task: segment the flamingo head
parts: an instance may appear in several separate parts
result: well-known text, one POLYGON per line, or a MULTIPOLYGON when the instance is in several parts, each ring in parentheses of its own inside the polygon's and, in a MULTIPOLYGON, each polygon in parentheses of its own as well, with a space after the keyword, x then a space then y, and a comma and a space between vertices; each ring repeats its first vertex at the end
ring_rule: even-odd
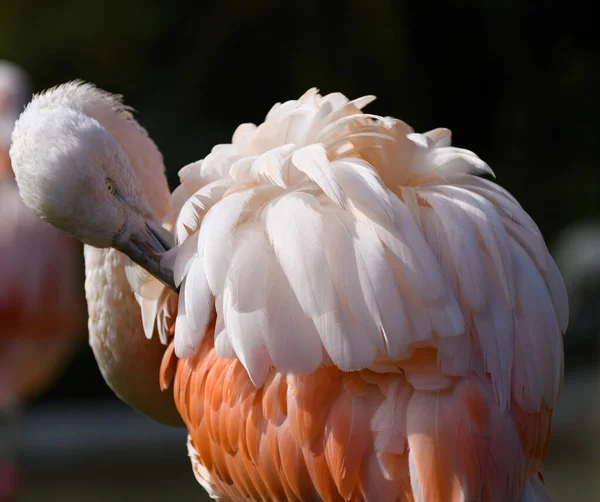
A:
POLYGON ((56 227, 86 244, 100 248, 112 247, 121 251, 164 283, 174 289, 172 270, 160 264, 163 254, 173 246, 171 234, 160 227, 127 155, 115 137, 97 120, 76 107, 70 107, 68 101, 54 103, 52 107, 39 105, 40 96, 35 96, 15 125, 10 152, 13 168, 23 201, 38 215, 56 227))

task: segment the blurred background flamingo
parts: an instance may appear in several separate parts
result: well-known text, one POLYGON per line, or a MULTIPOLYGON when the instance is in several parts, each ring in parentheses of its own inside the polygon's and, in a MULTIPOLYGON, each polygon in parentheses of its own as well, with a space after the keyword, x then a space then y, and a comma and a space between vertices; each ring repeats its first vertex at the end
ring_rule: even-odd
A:
POLYGON ((58 371, 63 367, 83 331, 85 315, 78 264, 81 246, 78 242, 65 236, 33 214, 21 201, 11 168, 8 150, 13 125, 29 97, 30 87, 28 79, 23 70, 8 62, 0 61, 0 473, 0 501, 11 500, 16 494, 18 476, 16 458, 20 441, 20 417, 23 405, 50 384, 58 371))
MULTIPOLYGON (((600 214, 600 195, 597 177, 598 98, 600 40, 590 2, 574 0, 568 6, 549 2, 393 2, 386 0, 340 2, 312 0, 282 3, 275 0, 199 2, 185 6, 157 0, 110 0, 100 3, 59 0, 46 5, 34 0, 6 0, 0 3, 0 57, 16 61, 31 74, 37 91, 78 77, 127 96, 128 103, 141 111, 138 117, 162 150, 171 188, 178 186, 178 168, 207 154, 214 144, 226 142, 242 116, 258 123, 275 99, 297 96, 318 82, 324 92, 343 88, 347 95, 377 94, 369 111, 403 117, 419 131, 443 124, 451 129, 456 144, 467 145, 491 165, 502 167, 502 183, 523 205, 542 230, 569 287, 569 272, 562 270, 564 262, 578 262, 583 245, 569 246, 564 256, 558 256, 562 232, 600 214)), ((91 351, 83 343, 70 366, 48 391, 29 405, 24 422, 23 464, 28 481, 23 501, 159 501, 199 494, 185 455, 185 432, 155 424, 122 404, 103 381, 91 351)), ((599 500, 600 456, 596 445, 600 437, 600 409, 595 396, 600 395, 600 362, 594 354, 598 330, 591 325, 599 303, 586 293, 587 307, 573 310, 566 340, 565 386, 553 417, 553 437, 545 467, 547 488, 555 500, 599 500)))

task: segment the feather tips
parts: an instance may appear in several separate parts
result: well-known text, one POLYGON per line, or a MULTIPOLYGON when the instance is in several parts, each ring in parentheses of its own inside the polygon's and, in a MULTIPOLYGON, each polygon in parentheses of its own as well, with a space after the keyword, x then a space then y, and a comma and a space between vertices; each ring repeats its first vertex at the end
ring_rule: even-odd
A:
MULTIPOLYGON (((276 105, 261 126, 247 124, 237 129, 231 145, 218 145, 204 161, 185 167, 180 174, 185 188, 176 195, 179 212, 175 229, 180 246, 175 265, 175 280, 182 285, 179 316, 187 318, 176 330, 176 353, 187 354, 197 346, 215 308, 217 312, 215 343, 220 355, 238 357, 257 386, 262 384, 271 366, 285 373, 304 374, 331 362, 346 371, 356 370, 386 361, 400 363, 420 346, 438 348, 440 369, 450 375, 464 375, 470 367, 482 368, 490 374, 500 407, 508 407, 511 393, 519 393, 519 403, 528 410, 555 401, 560 385, 562 347, 559 334, 565 330, 569 315, 564 284, 534 222, 508 192, 477 174, 493 175, 488 165, 471 152, 450 146, 450 131, 438 128, 421 136, 399 121, 359 112, 372 98, 349 101, 338 92, 322 98, 313 90, 298 100, 276 105), (547 316, 545 336, 531 319, 538 315, 547 316), (540 351, 548 355, 527 359, 528 350, 540 351), (543 291, 535 301, 524 298, 533 291, 543 291)), ((153 315, 154 307, 146 304, 144 317, 153 315)))
POLYGON ((335 301, 333 284, 329 275, 316 273, 316 271, 324 271, 327 267, 323 246, 323 232, 318 200, 307 194, 293 193, 276 200, 267 210, 265 220, 265 228, 278 260, 300 304, 307 315, 312 317, 322 315, 335 310, 335 301))

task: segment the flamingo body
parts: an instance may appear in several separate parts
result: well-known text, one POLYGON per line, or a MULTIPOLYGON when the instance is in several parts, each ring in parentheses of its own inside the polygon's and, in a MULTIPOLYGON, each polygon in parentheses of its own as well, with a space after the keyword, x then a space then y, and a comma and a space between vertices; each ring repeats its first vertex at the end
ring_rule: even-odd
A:
MULTIPOLYGON (((137 264, 165 249, 147 232, 156 217, 175 235, 177 246, 163 256, 160 266, 148 264, 151 275, 125 259, 113 265, 127 275, 140 306, 144 333, 166 345, 160 373, 160 389, 172 389, 176 406, 189 431, 188 446, 195 477, 218 500, 389 501, 546 501, 541 472, 549 440, 552 409, 560 394, 563 375, 562 335, 569 320, 563 281, 536 225, 511 194, 481 176, 494 174, 473 152, 451 146, 450 131, 440 128, 421 135, 399 120, 362 113, 372 96, 350 101, 339 93, 322 96, 313 88, 296 100, 273 106, 262 125, 244 124, 235 131, 231 144, 217 145, 206 158, 183 168, 167 214, 149 213, 165 177, 135 162, 135 141, 110 125, 123 113, 115 100, 93 87, 66 85, 34 100, 18 122, 11 153, 24 201, 55 225, 96 246, 123 249, 137 264), (50 145, 50 159, 27 147, 33 137, 46 141, 43 132, 69 141, 50 145), (132 221, 99 223, 103 214, 129 214, 132 221), (63 201, 66 197, 86 207, 92 222, 63 201), (133 242, 144 241, 146 255, 120 237, 131 232, 133 242), (41 108, 52 102, 56 110, 51 118, 41 108), (146 219, 146 230, 133 221, 141 213, 146 219), (96 108, 78 102, 86 95, 96 108), (56 198, 49 186, 65 194, 56 198), (108 138, 97 124, 112 132, 108 138)), ((129 310, 110 285, 87 276, 88 297, 105 316, 106 329, 96 330, 100 342, 118 353, 125 343, 105 334, 118 331, 129 310)), ((131 352, 120 363, 133 369, 145 365, 142 352, 131 352)))
MULTIPOLYGON (((174 268, 181 285, 172 352, 181 358, 175 375, 175 400, 190 432, 189 448, 196 476, 212 495, 229 500, 449 500, 519 500, 532 494, 545 497, 539 480, 550 434, 551 410, 562 386, 562 333, 567 325, 565 286, 536 226, 510 194, 476 175, 492 173, 488 166, 471 152, 451 147, 449 130, 436 130, 420 136, 399 120, 362 115, 359 110, 371 97, 348 102, 338 94, 321 97, 313 89, 298 100, 273 107, 262 126, 240 125, 230 145, 218 145, 207 158, 180 171, 182 184, 173 195, 174 212, 169 219, 180 245, 174 268)), ((142 311, 170 310, 169 292, 153 299, 140 288, 142 311)))
MULTIPOLYGON (((217 500, 362 501, 464 500, 465 493, 472 495, 472 500, 520 500, 524 492, 533 492, 547 500, 539 479, 550 436, 551 410, 544 408, 539 413, 527 413, 514 401, 510 413, 503 413, 496 402, 487 377, 482 373, 459 379, 436 391, 414 389, 402 375, 377 373, 367 370, 348 373, 333 367, 324 367, 307 376, 286 376, 272 370, 262 388, 256 389, 238 360, 220 358, 213 347, 210 330, 194 358, 178 361, 174 382, 175 401, 190 433, 188 448, 194 473, 200 484, 217 500)), ((425 350, 415 355, 407 364, 435 366, 435 353, 425 350)))

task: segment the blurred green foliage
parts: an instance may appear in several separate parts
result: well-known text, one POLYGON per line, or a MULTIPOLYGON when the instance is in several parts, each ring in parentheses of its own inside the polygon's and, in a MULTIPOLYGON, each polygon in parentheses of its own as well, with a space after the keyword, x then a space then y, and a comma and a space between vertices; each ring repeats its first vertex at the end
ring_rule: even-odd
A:
POLYGON ((98 3, 69 0, 2 0, 0 7, 0 57, 18 62, 31 74, 36 91, 76 78, 90 81, 112 92, 124 94, 127 102, 139 111, 138 119, 146 127, 164 153, 171 186, 177 186, 177 169, 206 155, 213 144, 228 141, 239 122, 261 122, 273 102, 295 98, 313 85, 325 92, 340 91, 351 97, 373 93, 379 98, 369 109, 375 113, 402 118, 419 131, 441 126, 452 128, 456 145, 476 151, 495 170, 499 183, 513 192, 538 223, 549 241, 568 224, 599 213, 596 159, 598 131, 600 68, 593 16, 583 0, 572 0, 567 4, 510 0, 435 2, 388 0, 306 0, 299 2, 233 0, 190 2, 151 0, 107 0, 98 3))

